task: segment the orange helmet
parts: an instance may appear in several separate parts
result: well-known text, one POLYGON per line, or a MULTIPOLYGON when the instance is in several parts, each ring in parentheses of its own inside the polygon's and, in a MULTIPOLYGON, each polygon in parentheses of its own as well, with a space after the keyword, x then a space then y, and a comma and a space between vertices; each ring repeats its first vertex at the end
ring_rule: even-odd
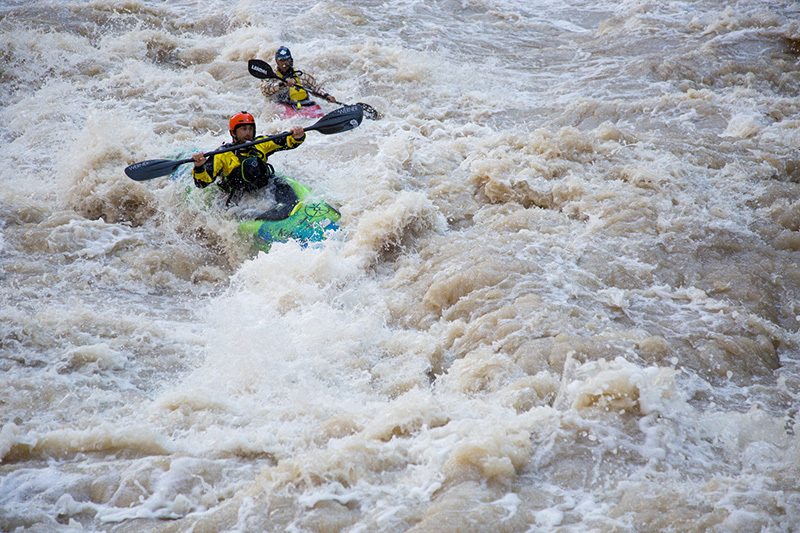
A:
POLYGON ((235 132, 236 127, 243 125, 251 124, 255 127, 255 121, 253 116, 245 111, 243 111, 232 116, 229 122, 229 129, 231 133, 235 132))

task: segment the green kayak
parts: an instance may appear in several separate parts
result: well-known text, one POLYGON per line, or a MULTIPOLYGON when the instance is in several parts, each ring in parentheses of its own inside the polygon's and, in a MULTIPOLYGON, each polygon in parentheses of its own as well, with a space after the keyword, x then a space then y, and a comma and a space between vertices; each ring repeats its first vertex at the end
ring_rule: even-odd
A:
MULTIPOLYGON (((261 219, 255 214, 253 219, 246 216, 237 219, 239 230, 244 234, 251 237, 255 247, 268 252, 273 243, 295 240, 304 245, 324 240, 329 233, 338 229, 336 223, 341 217, 340 212, 327 202, 315 198, 310 189, 295 179, 276 173, 276 175, 291 186, 299 200, 287 217, 279 220, 269 220, 261 219)), ((214 198, 224 194, 214 185, 201 189, 194 187, 191 166, 184 165, 173 172, 169 177, 184 187, 187 200, 199 203, 207 207, 212 207, 214 198)), ((188 155, 197 152, 190 150, 181 152, 188 155)))

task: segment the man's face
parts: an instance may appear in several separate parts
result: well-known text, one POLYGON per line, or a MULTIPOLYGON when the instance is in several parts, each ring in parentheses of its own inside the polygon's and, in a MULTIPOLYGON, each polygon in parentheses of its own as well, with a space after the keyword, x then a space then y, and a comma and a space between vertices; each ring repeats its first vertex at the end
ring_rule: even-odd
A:
POLYGON ((278 69, 282 72, 287 72, 290 70, 292 63, 290 59, 278 59, 277 62, 278 69))
POLYGON ((233 136, 234 141, 237 143, 241 143, 248 142, 253 140, 255 135, 255 126, 251 124, 247 124, 243 125, 236 126, 233 136))

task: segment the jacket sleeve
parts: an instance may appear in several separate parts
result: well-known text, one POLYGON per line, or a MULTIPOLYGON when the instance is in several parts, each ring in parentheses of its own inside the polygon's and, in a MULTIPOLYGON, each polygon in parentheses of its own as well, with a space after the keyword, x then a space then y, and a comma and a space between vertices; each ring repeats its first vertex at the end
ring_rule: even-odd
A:
POLYGON ((204 188, 211 184, 215 179, 213 175, 214 158, 213 156, 206 161, 206 162, 201 168, 193 167, 193 175, 195 186, 199 188, 204 188))
POLYGON ((327 98, 328 94, 317 80, 311 75, 304 72, 299 76, 300 81, 302 85, 308 92, 313 93, 317 93, 319 96, 327 98))
POLYGON ((288 135, 288 136, 277 139, 273 141, 269 141, 255 145, 256 148, 263 154, 265 159, 271 154, 278 151, 289 150, 296 148, 303 143, 306 137, 305 136, 299 140, 294 139, 293 135, 288 135))
POLYGON ((282 81, 283 80, 272 78, 261 80, 260 86, 261 92, 265 97, 270 97, 279 91, 283 88, 282 81))
POLYGON ((285 149, 293 149, 297 147, 302 144, 305 140, 306 136, 304 135, 301 139, 297 140, 291 134, 285 138, 286 145, 285 149))

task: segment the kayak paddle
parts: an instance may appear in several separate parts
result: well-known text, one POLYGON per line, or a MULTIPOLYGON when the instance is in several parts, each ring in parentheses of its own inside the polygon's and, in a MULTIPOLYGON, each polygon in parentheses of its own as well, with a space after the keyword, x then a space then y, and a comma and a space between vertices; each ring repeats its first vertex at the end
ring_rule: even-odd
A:
MULTIPOLYGON (((273 70, 268 62, 258 59, 250 59, 248 62, 248 70, 252 76, 261 79, 277 79, 282 80, 273 70)), ((381 118, 380 113, 368 104, 359 102, 354 105, 363 107, 364 117, 371 120, 377 120, 381 118)), ((327 99, 324 95, 296 84, 296 87, 301 88, 318 97, 327 99)), ((350 105, 337 101, 336 104, 344 106, 350 105)))
MULTIPOLYGON (((317 131, 326 135, 338 133, 353 129, 361 124, 363 116, 363 109, 357 105, 338 108, 324 116, 311 126, 304 128, 304 131, 317 131)), ((183 164, 193 162, 192 158, 178 160, 159 159, 143 161, 133 164, 125 168, 125 174, 130 178, 136 181, 143 181, 170 174, 183 164)), ((260 138, 241 144, 229 146, 205 153, 206 157, 251 146, 265 142, 287 137, 292 132, 284 132, 268 137, 260 138)))

